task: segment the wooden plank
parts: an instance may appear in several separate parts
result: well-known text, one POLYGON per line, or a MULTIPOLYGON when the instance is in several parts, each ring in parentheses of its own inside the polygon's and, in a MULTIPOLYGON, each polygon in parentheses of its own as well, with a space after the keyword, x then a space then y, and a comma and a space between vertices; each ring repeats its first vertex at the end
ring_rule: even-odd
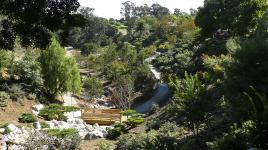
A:
POLYGON ((82 111, 82 119, 87 123, 93 124, 96 123, 103 125, 108 125, 112 124, 116 122, 121 122, 122 115, 121 114, 121 110, 119 109, 85 109, 83 110, 82 111))

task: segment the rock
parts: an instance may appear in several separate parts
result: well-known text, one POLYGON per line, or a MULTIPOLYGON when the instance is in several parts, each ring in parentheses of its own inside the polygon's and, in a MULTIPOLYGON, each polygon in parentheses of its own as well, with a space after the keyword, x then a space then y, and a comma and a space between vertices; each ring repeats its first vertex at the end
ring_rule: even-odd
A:
POLYGON ((11 124, 6 127, 9 129, 10 133, 4 135, 3 140, 7 142, 17 143, 18 144, 25 143, 28 137, 29 137, 29 133, 24 127, 21 129, 17 128, 15 125, 11 124))
POLYGON ((38 105, 33 105, 32 108, 32 113, 36 115, 38 115, 41 109, 42 110, 45 106, 42 104, 36 104, 38 105))
POLYGON ((97 129, 101 127, 96 123, 93 125, 93 128, 97 129))
POLYGON ((4 142, 3 137, 4 136, 0 135, 0 150, 7 150, 7 146, 5 140, 4 142))
POLYGON ((19 128, 18 128, 13 124, 9 124, 7 127, 10 131, 11 132, 17 133, 21 132, 19 128))
POLYGON ((68 112, 64 113, 64 116, 68 117, 67 118, 67 120, 73 118, 81 118, 81 110, 77 111, 68 112))
POLYGON ((8 145, 8 150, 24 150, 25 149, 22 145, 18 145, 12 144, 13 145, 8 145))
POLYGON ((41 126, 40 122, 36 122, 32 125, 34 126, 36 130, 41 130, 42 127, 41 126))
POLYGON ((0 128, 0 134, 6 133, 5 132, 5 128, 0 128))

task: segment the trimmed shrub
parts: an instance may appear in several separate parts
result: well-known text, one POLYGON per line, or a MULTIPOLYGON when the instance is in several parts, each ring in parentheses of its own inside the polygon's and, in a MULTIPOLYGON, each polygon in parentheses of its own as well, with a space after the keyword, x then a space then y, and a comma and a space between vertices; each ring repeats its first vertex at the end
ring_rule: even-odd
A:
POLYGON ((45 122, 40 122, 41 128, 49 128, 50 127, 49 124, 48 124, 45 122))
POLYGON ((112 146, 113 145, 109 142, 105 140, 102 140, 97 143, 98 149, 99 150, 110 150, 113 148, 111 148, 112 146))
POLYGON ((24 113, 18 118, 19 122, 24 123, 32 123, 37 121, 37 119, 33 114, 29 113, 24 113))
POLYGON ((126 125, 121 123, 118 123, 117 125, 116 123, 113 129, 108 130, 108 138, 112 139, 116 139, 120 136, 126 133, 127 132, 126 125))
POLYGON ((9 99, 10 98, 8 94, 6 92, 0 91, 0 107, 6 107, 9 99))
POLYGON ((128 119, 125 123, 132 128, 137 126, 138 125, 143 123, 144 122, 144 118, 138 117, 130 117, 132 118, 128 118, 128 119))
POLYGON ((78 107, 70 106, 64 106, 57 104, 52 104, 42 109, 39 114, 40 116, 47 120, 54 120, 52 119, 59 120, 64 120, 68 119, 64 115, 65 112, 69 112, 79 110, 79 108, 78 107))
POLYGON ((149 119, 151 120, 146 121, 146 126, 148 130, 152 129, 157 130, 159 129, 162 123, 160 119, 158 118, 152 118, 154 119, 149 119))

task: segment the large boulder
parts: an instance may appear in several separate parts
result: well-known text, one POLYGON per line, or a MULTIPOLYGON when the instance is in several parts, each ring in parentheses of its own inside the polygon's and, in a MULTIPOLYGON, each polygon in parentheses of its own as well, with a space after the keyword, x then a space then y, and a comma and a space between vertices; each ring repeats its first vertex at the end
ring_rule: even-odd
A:
POLYGON ((6 150, 7 148, 6 142, 3 140, 3 135, 0 134, 0 150, 6 150))
POLYGON ((81 110, 77 110, 79 111, 66 112, 63 114, 67 117, 67 121, 68 119, 77 118, 81 118, 81 113, 82 115, 81 110))
POLYGON ((12 124, 11 124, 7 126, 7 128, 9 131, 9 133, 5 134, 3 138, 4 141, 7 142, 11 143, 22 144, 26 142, 28 137, 29 137, 29 133, 23 126, 21 129, 12 124))
POLYGON ((36 115, 38 115, 41 109, 42 110, 45 106, 42 104, 36 104, 38 105, 33 105, 32 108, 32 113, 36 115))

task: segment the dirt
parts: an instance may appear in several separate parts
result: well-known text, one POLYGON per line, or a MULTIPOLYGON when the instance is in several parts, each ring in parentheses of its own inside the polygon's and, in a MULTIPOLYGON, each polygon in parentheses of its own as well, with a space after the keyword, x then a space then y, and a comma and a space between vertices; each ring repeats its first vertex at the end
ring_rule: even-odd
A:
POLYGON ((21 104, 17 102, 9 102, 6 108, 0 109, 0 125, 2 125, 6 123, 12 123, 16 125, 22 125, 22 124, 18 122, 18 117, 23 113, 27 113, 25 112, 31 113, 31 108, 32 106, 38 104, 35 101, 31 100, 24 100, 22 104, 21 104))

